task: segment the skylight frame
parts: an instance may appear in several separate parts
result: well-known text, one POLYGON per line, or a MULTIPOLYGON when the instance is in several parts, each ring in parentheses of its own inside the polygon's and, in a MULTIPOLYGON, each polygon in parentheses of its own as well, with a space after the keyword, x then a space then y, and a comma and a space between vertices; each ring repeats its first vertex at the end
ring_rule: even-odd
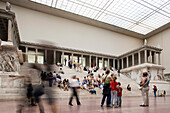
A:
POLYGON ((29 0, 35 2, 55 8, 62 10, 82 16, 95 20, 119 27, 145 35, 166 24, 170 22, 170 0, 163 0, 165 1, 159 0, 29 0))

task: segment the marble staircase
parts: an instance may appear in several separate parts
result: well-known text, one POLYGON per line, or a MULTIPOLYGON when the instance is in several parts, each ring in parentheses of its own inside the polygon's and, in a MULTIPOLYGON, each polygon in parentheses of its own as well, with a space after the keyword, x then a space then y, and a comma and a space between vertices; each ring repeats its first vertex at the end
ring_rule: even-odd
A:
MULTIPOLYGON (((141 92, 138 88, 138 84, 133 80, 122 74, 118 77, 117 81, 121 83, 121 87, 123 88, 123 96, 141 96, 141 92), (126 87, 127 87, 128 84, 130 84, 132 89, 132 91, 127 91, 126 87)), ((25 93, 23 86, 20 84, 18 84, 22 82, 18 80, 15 81, 17 87, 11 88, 9 86, 8 91, 3 89, 4 88, 0 88, 0 99, 18 99, 24 96, 24 91, 25 93)), ((73 75, 77 75, 77 76, 80 80, 81 83, 83 79, 86 75, 87 77, 87 71, 78 72, 74 69, 69 69, 69 68, 65 66, 61 68, 64 70, 64 74, 61 74, 62 80, 65 78, 67 79, 71 79, 73 75)), ((30 68, 27 66, 23 66, 22 65, 20 74, 22 75, 27 74, 32 77, 32 82, 35 84, 40 84, 41 81, 39 76, 40 74, 40 72, 34 69, 30 68)), ((53 85, 51 94, 52 93, 53 93, 55 98, 69 98, 70 96, 71 90, 67 91, 64 91, 64 90, 57 87, 58 86, 53 85)), ((102 89, 96 88, 95 87, 97 94, 95 95, 94 93, 93 95, 88 92, 87 90, 79 89, 79 94, 80 98, 102 98, 102 89)), ((96 72, 94 72, 94 77, 97 77, 98 74, 101 74, 105 72, 103 70, 99 70, 96 72)), ((57 66, 53 66, 53 68, 56 72, 57 71, 59 70, 57 66)), ((153 93, 151 89, 149 94, 153 96, 153 93)), ((45 94, 42 98, 46 98, 45 94)), ((114 73, 116 74, 117 72, 115 71, 114 73)))

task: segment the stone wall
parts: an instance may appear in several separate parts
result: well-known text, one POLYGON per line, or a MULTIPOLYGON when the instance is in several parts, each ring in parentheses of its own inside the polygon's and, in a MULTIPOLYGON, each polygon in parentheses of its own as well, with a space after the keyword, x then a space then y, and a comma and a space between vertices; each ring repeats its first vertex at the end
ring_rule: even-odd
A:
POLYGON ((139 65, 124 69, 121 70, 121 73, 125 75, 135 81, 139 83, 140 82, 142 78, 142 73, 144 72, 148 72, 149 70, 149 76, 151 77, 151 81, 156 81, 154 80, 158 81, 156 80, 163 81, 164 79, 163 70, 165 69, 161 66, 153 64, 146 63, 144 64, 139 65))

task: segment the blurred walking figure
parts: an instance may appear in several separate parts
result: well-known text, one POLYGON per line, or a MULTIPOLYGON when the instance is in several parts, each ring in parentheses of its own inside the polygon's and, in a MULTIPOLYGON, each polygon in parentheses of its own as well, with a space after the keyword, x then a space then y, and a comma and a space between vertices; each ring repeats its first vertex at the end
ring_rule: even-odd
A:
POLYGON ((71 81, 70 86, 72 89, 72 93, 69 101, 69 105, 72 106, 73 106, 72 101, 73 97, 75 96, 76 97, 77 105, 81 105, 81 103, 80 103, 77 91, 77 87, 78 89, 80 87, 78 81, 76 77, 76 75, 75 75, 71 78, 73 78, 71 81))

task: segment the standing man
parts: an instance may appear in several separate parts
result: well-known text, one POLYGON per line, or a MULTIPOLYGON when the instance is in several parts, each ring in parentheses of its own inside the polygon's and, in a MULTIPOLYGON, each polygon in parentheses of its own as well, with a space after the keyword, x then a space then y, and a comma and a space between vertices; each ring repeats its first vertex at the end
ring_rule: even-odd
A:
POLYGON ((78 90, 76 89, 80 87, 78 81, 76 77, 76 76, 75 74, 72 78, 70 85, 71 89, 72 87, 72 92, 69 103, 70 106, 73 106, 72 101, 74 95, 76 97, 77 105, 81 105, 81 103, 80 103, 77 91, 78 90))
POLYGON ((64 62, 65 60, 65 67, 66 65, 67 59, 65 57, 64 62))

